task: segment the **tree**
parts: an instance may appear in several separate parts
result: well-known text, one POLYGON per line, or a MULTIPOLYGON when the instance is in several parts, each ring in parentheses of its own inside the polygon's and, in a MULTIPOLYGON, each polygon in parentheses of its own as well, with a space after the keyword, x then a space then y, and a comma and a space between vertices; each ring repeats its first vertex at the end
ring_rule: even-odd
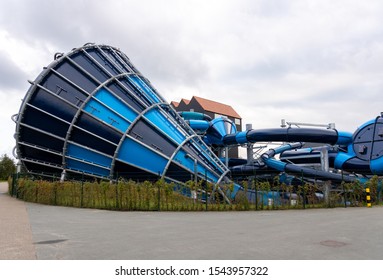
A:
POLYGON ((0 158, 0 180, 7 180, 9 176, 16 172, 16 166, 14 161, 9 157, 5 154, 3 154, 0 158))

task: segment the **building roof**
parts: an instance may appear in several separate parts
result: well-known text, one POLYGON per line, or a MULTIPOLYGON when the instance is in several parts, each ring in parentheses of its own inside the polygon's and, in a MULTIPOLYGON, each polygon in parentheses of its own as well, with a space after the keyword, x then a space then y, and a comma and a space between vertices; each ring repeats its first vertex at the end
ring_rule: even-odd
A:
POLYGON ((179 106, 179 102, 173 101, 172 100, 170 104, 175 108, 177 108, 179 106))
POLYGON ((193 99, 198 102, 205 111, 208 111, 228 116, 241 119, 240 115, 229 105, 210 100, 195 96, 194 95, 192 99, 193 99))

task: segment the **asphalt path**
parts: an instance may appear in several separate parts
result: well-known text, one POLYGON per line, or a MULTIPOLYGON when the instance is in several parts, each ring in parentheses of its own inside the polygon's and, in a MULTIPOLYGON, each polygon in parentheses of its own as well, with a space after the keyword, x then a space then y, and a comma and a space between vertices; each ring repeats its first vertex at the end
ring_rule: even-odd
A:
POLYGON ((85 259, 114 260, 126 259, 131 260, 198 260, 202 259, 221 260, 227 259, 244 260, 258 259, 269 260, 383 260, 383 207, 319 209, 301 210, 231 212, 125 212, 50 206, 23 202, 4 194, 4 184, 0 183, 0 211, 7 213, 19 213, 14 217, 6 220, 4 213, 0 213, 1 252, 0 259, 34 259, 55 260, 60 259, 81 260, 85 259), (23 237, 18 241, 14 240, 20 233, 23 237), (16 254, 22 249, 29 254, 16 254))

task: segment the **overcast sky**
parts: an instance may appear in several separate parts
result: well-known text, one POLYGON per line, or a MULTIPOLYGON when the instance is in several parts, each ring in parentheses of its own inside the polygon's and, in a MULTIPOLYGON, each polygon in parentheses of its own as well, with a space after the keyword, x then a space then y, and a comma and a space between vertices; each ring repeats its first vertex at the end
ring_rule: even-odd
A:
POLYGON ((358 126, 380 114, 383 109, 383 0, 354 1, 350 0, 283 0, 185 1, 110 0, 106 1, 90 0, 0 0, 0 124, 1 130, 0 153, 10 155, 15 144, 13 136, 16 127, 10 117, 18 111, 22 100, 29 87, 27 80, 34 80, 44 67, 52 61, 56 52, 67 52, 88 42, 112 45, 119 48, 130 57, 133 63, 168 101, 190 98, 195 95, 231 105, 243 118, 243 123, 252 123, 254 128, 279 127, 281 118, 289 121, 313 123, 336 123, 336 129, 354 132, 358 126))

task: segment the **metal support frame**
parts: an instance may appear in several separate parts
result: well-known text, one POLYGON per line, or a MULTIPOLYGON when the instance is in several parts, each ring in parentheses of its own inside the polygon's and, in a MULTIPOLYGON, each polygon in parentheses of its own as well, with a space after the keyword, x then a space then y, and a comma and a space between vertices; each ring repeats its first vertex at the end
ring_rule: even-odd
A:
MULTIPOLYGON (((211 199, 213 196, 216 190, 218 189, 218 193, 219 191, 220 193, 229 205, 231 204, 230 200, 228 199, 226 195, 222 190, 219 185, 221 182, 230 171, 231 170, 227 170, 227 171, 223 173, 217 182, 214 186, 211 194, 208 200, 211 201, 211 199)), ((207 196, 207 193, 206 194, 207 196)))
POLYGON ((281 127, 283 128, 289 126, 287 127, 295 126, 299 128, 301 126, 319 127, 324 127, 328 129, 335 129, 335 123, 321 124, 304 123, 300 122, 288 122, 284 119, 281 119, 281 127))
MULTIPOLYGON (((324 171, 329 172, 329 161, 328 152, 329 148, 328 146, 325 146, 321 147, 320 151, 321 169, 324 171)), ((330 181, 326 181, 323 186, 324 201, 325 201, 327 205, 329 205, 330 197, 330 191, 331 183, 330 181)))
MULTIPOLYGON (((246 152, 247 150, 247 163, 250 164, 252 163, 254 159, 253 156, 253 145, 254 147, 253 143, 249 143, 249 141, 246 145, 247 147, 246 152)), ((252 124, 246 124, 246 131, 248 131, 252 129, 252 124)))
POLYGON ((320 151, 321 169, 324 171, 328 172, 329 170, 329 155, 328 150, 329 152, 329 148, 328 146, 325 146, 321 147, 320 151))
POLYGON ((184 140, 175 150, 169 159, 163 171, 163 173, 161 177, 161 179, 164 179, 165 176, 171 163, 172 163, 174 158, 178 152, 180 150, 181 150, 184 145, 185 145, 194 138, 196 137, 200 137, 196 134, 195 135, 191 135, 184 140))
POLYGON ((194 162, 194 181, 196 185, 198 181, 198 162, 196 158, 189 154, 186 154, 185 158, 186 157, 191 158, 194 162))

